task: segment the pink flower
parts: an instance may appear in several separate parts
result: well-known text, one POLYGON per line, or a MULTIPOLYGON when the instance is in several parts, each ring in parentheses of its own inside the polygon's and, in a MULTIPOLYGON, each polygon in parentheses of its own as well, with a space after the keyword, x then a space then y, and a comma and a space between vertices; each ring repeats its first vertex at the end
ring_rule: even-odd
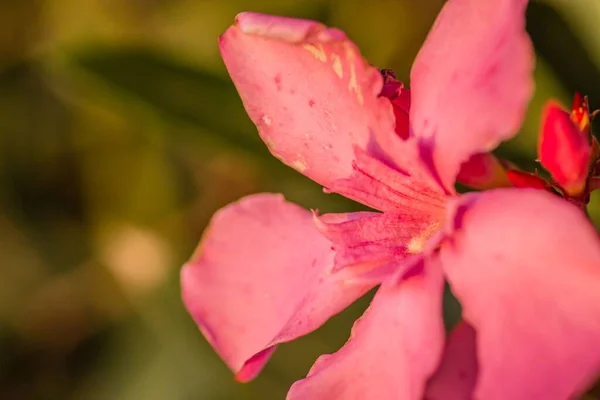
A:
POLYGON ((538 189, 501 188, 458 196, 453 187, 457 176, 478 186, 497 187, 510 184, 503 167, 487 152, 516 133, 532 91, 533 53, 525 29, 523 0, 448 0, 412 67, 410 93, 387 72, 383 75, 362 59, 355 45, 340 31, 313 22, 243 12, 219 40, 223 58, 248 113, 271 152, 283 162, 336 193, 360 202, 378 211, 316 216, 274 194, 251 195, 218 211, 193 256, 181 272, 183 301, 204 335, 241 382, 255 378, 278 345, 311 332, 375 285, 382 283, 366 313, 355 324, 350 339, 336 354, 320 356, 306 378, 293 384, 287 399, 565 399, 581 393, 600 371, 600 241, 582 211, 560 197, 538 189), (463 321, 445 338, 442 316, 442 292, 445 279, 463 306, 463 321))

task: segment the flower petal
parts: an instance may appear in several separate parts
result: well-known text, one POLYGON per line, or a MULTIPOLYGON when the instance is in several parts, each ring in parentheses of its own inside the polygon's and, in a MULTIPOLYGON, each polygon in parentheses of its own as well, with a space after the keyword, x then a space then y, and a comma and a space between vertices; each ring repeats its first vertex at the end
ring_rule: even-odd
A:
POLYGON ((542 131, 540 135, 539 150, 540 161, 544 167, 552 176, 555 181, 569 194, 573 196, 580 195, 585 188, 592 149, 591 145, 588 141, 587 133, 580 130, 571 119, 570 115, 555 103, 549 103, 545 109, 542 131))
POLYGON ((398 284, 391 280, 383 284, 367 311, 355 324, 349 341, 336 354, 320 356, 305 379, 295 382, 287 396, 287 400, 346 400, 379 399, 383 400, 410 399, 421 400, 427 379, 437 367, 443 348, 444 329, 441 315, 443 282, 439 268, 426 268, 398 284))
POLYGON ((249 115, 271 152, 285 163, 327 188, 334 179, 347 178, 352 172, 355 145, 365 149, 373 136, 382 131, 394 136, 395 122, 392 107, 388 99, 378 97, 383 85, 383 79, 378 71, 363 60, 356 46, 339 30, 329 28, 317 22, 241 12, 236 18, 236 22, 220 38, 221 54, 249 115))
POLYGON ((420 139, 425 157, 429 159, 434 173, 448 190, 453 189, 454 180, 462 164, 473 154, 487 152, 516 133, 524 117, 525 111, 533 90, 532 74, 534 65, 533 49, 525 30, 525 16, 526 0, 450 0, 445 4, 416 59, 411 72, 411 106, 410 115, 412 134, 420 139))
POLYGON ((423 251, 427 240, 441 229, 442 222, 441 215, 425 211, 420 212, 392 213, 361 212, 344 214, 326 214, 317 218, 318 227, 325 236, 333 243, 333 247, 336 252, 335 261, 335 270, 351 266, 367 271, 390 263, 394 263, 394 269, 398 268, 402 260, 423 251))
POLYGON ((555 192, 554 188, 551 184, 547 182, 536 173, 532 173, 523 171, 516 169, 510 169, 507 171, 507 175, 513 187, 518 188, 533 188, 555 192))
POLYGON ((478 153, 471 156, 468 161, 462 164, 460 171, 456 179, 460 183, 471 188, 482 190, 504 187, 511 187, 512 185, 505 168, 502 164, 500 160, 491 153, 478 153))
POLYGON ((559 197, 536 189, 500 189, 481 193, 463 196, 454 206, 449 216, 451 238, 441 246, 440 255, 445 273, 453 291, 463 306, 463 318, 477 331, 477 350, 480 369, 474 398, 486 399, 564 399, 576 397, 600 372, 600 242, 594 229, 580 210, 559 197))
POLYGON ((330 191, 337 193, 380 211, 404 214, 415 213, 419 214, 426 213, 443 215, 443 211, 446 200, 446 194, 427 174, 423 169, 416 155, 416 147, 408 146, 412 141, 400 143, 396 150, 405 150, 405 152, 399 151, 394 153, 399 154, 393 162, 393 167, 357 148, 355 150, 356 158, 353 175, 347 179, 341 179, 333 182, 330 191))
POLYGON ((216 213, 194 255, 181 272, 182 295, 185 305, 207 339, 241 381, 253 379, 264 365, 278 343, 288 341, 312 331, 367 291, 371 285, 346 282, 332 272, 334 254, 330 243, 316 228, 310 212, 285 201, 281 195, 259 194, 241 199, 216 213))
POLYGON ((407 139, 409 136, 409 121, 410 99, 410 92, 401 82, 397 80, 395 74, 390 70, 382 70, 381 72, 384 79, 384 84, 380 95, 389 99, 393 108, 396 124, 395 130, 397 135, 403 139, 407 139))
POLYGON ((473 392, 476 381, 478 369, 476 355, 476 351, 475 330, 463 321, 458 324, 452 331, 446 342, 444 353, 441 364, 435 374, 428 383, 425 398, 428 400, 469 400, 473 399, 473 392))

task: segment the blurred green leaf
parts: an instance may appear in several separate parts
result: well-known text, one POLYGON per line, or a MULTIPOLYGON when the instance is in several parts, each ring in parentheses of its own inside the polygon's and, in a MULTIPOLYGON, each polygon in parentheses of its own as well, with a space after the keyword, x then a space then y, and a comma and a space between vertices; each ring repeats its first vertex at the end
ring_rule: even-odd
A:
POLYGON ((16 223, 23 224, 23 231, 27 233, 44 255, 45 259, 57 268, 69 267, 81 262, 89 249, 85 237, 79 233, 85 224, 86 213, 82 190, 82 178, 79 167, 79 158, 74 145, 74 132, 72 124, 73 110, 55 93, 37 63, 29 62, 14 65, 0 74, 0 162, 0 201, 7 215, 16 223))
MULTIPOLYGON (((575 33, 575 29, 568 25, 564 17, 551 7, 540 3, 532 3, 528 10, 528 30, 536 45, 536 51, 547 63, 556 75, 561 77, 561 80, 570 93, 569 98, 577 91, 590 97, 590 103, 592 108, 600 106, 600 65, 596 65, 592 60, 592 56, 589 50, 575 33)), ((597 7, 587 7, 590 13, 596 9, 600 10, 600 6, 595 2, 597 7)), ((580 0, 568 4, 586 4, 587 0, 580 0)), ((568 7, 574 10, 579 7, 568 7)))
POLYGON ((331 17, 328 22, 344 30, 360 49, 364 57, 379 68, 393 68, 399 78, 408 84, 409 73, 413 60, 438 12, 443 4, 443 0, 422 0, 418 2, 403 0, 378 0, 370 2, 367 7, 364 0, 333 0, 331 4, 331 17))
POLYGON ((166 117, 197 125, 209 132, 215 132, 218 138, 227 141, 230 145, 250 150, 264 156, 269 153, 255 132, 255 127, 246 115, 241 102, 232 83, 205 72, 185 66, 165 56, 141 49, 98 50, 75 56, 73 60, 78 66, 98 76, 115 87, 154 107, 166 117))

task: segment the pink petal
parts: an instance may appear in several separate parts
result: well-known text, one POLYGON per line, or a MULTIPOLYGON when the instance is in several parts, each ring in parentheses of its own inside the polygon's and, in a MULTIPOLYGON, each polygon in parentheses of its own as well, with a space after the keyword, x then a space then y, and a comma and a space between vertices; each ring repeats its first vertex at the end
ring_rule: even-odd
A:
POLYGON ((207 339, 240 380, 245 381, 254 378, 262 368, 278 343, 288 341, 312 331, 367 291, 372 285, 345 282, 339 275, 331 273, 334 255, 330 243, 316 228, 310 212, 285 201, 281 195, 259 194, 241 199, 216 213, 194 255, 181 272, 182 295, 185 305, 207 339))
POLYGON ((249 115, 271 152, 285 163, 324 186, 329 186, 333 180, 348 177, 352 172, 355 145, 365 149, 370 141, 381 132, 393 136, 395 123, 391 104, 387 99, 378 97, 383 85, 381 74, 363 59, 355 45, 339 30, 329 28, 317 22, 241 12, 236 18, 236 22, 220 38, 221 54, 249 115))
POLYGON ((423 147, 424 157, 431 159, 433 171, 448 190, 453 188, 455 178, 462 164, 473 154, 487 152, 515 134, 524 118, 525 111, 533 90, 532 76, 534 61, 532 46, 525 30, 525 17, 526 0, 450 0, 444 6, 415 61, 411 73, 411 107, 410 114, 412 134, 420 140, 423 147))
POLYGON ((419 162, 416 153, 416 147, 410 146, 413 141, 401 142, 396 150, 405 150, 391 152, 398 155, 395 161, 397 165, 393 167, 357 148, 353 175, 349 178, 334 181, 330 190, 380 211, 401 214, 408 214, 415 213, 419 215, 425 213, 442 217, 447 194, 436 183, 431 180, 419 162))
POLYGON ((536 173, 531 173, 523 171, 516 169, 512 169, 507 171, 507 175, 512 185, 516 188, 533 188, 545 190, 552 192, 554 191, 553 187, 536 173))
POLYGON ((447 340, 442 361, 435 374, 428 383, 425 398, 428 400, 469 400, 473 399, 473 392, 476 382, 478 369, 476 356, 476 344, 475 331, 468 324, 461 322, 455 327, 447 340))
POLYGON ((579 209, 557 196, 536 189, 500 189, 459 198, 448 217, 452 238, 441 246, 440 255, 446 275, 453 291, 463 306, 463 318, 477 331, 477 349, 480 371, 474 398, 487 399, 529 399, 562 400, 580 395, 600 372, 600 243, 596 231, 579 209))
POLYGON ((245 362, 243 366, 235 375, 236 380, 243 383, 251 380, 255 378, 261 371, 270 358, 273 353, 276 349, 276 346, 272 346, 266 348, 253 356, 245 362))
POLYGON ((544 167, 552 176, 557 183, 570 195, 579 195, 585 188, 592 148, 585 133, 579 130, 567 112, 563 111, 559 105, 551 103, 546 106, 540 139, 539 148, 540 161, 544 167))
POLYGON ((401 82, 397 80, 395 74, 390 70, 382 70, 382 75, 384 78, 384 84, 380 95, 389 99, 393 109, 396 123, 395 128, 397 135, 403 139, 407 139, 409 136, 409 121, 410 99, 410 92, 401 82))
POLYGON ((438 213, 422 212, 386 213, 364 212, 344 214, 326 214, 317 218, 319 230, 331 241, 336 252, 335 265, 336 270, 350 266, 368 271, 393 262, 395 268, 399 268, 399 263, 413 255, 421 253, 424 249, 426 241, 441 229, 442 223, 442 216, 438 213))
POLYGON ((506 170, 499 160, 491 153, 478 153, 471 156, 468 161, 462 164, 460 171, 456 179, 460 183, 471 188, 483 190, 504 187, 511 187, 512 185, 506 170))
POLYGON ((409 136, 410 129, 409 126, 409 111, 403 104, 411 101, 409 99, 410 94, 408 89, 401 89, 400 94, 395 98, 390 100, 393 110, 396 123, 395 128, 396 134, 401 138, 406 140, 409 136))
POLYGON ((287 396, 287 400, 354 400, 373 399, 384 400, 409 399, 422 400, 426 381, 436 368, 442 352, 444 334, 441 314, 443 281, 438 268, 427 268, 399 284, 389 281, 380 288, 368 310, 355 324, 349 341, 336 354, 320 356, 305 379, 295 382, 287 396))

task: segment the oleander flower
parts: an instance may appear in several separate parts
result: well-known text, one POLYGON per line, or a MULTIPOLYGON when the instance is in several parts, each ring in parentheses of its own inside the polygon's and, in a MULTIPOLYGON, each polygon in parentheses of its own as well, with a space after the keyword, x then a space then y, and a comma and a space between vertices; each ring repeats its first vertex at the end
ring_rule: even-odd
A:
POLYGON ((340 31, 317 22, 249 13, 238 14, 235 23, 219 38, 222 57, 247 111, 273 156, 332 191, 371 207, 373 212, 318 215, 286 201, 280 194, 253 194, 216 212, 197 249, 181 273, 183 301, 200 330, 241 382, 255 378, 278 345, 311 332, 373 287, 380 285, 370 306, 354 326, 350 339, 338 352, 320 357, 306 376, 291 387, 287 399, 565 399, 581 393, 600 371, 600 241, 584 213, 559 195, 533 188, 499 188, 512 185, 505 167, 488 152, 517 132, 532 92, 533 51, 524 27, 525 0, 449 0, 444 6, 412 68, 409 91, 388 71, 378 71, 363 59, 355 45, 340 31), (446 339, 442 317, 443 281, 447 281, 463 308, 462 320, 446 339), (462 182, 489 190, 457 196, 454 185, 457 175, 462 182))

